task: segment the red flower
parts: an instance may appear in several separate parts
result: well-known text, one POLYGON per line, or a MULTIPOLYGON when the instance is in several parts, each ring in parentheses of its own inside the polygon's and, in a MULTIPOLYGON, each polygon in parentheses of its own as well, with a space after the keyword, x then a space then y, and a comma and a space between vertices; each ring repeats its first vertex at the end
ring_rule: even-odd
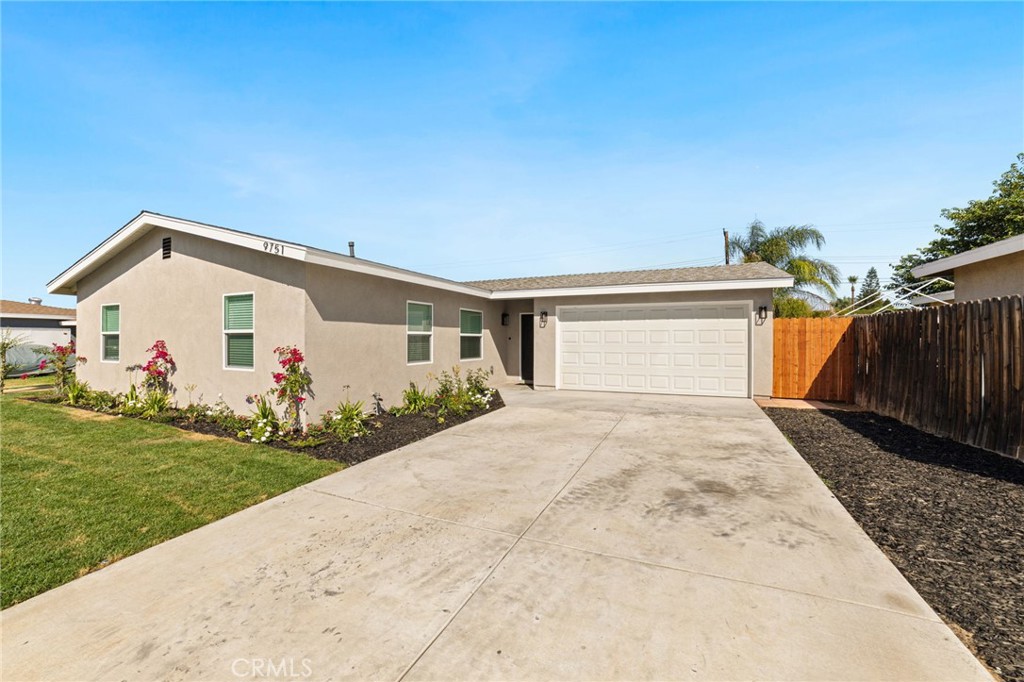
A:
POLYGON ((25 379, 27 379, 29 375, 26 373, 22 373, 24 374, 21 374, 20 378, 24 380, 25 379))
POLYGON ((44 358, 39 364, 39 369, 40 371, 45 370, 47 363, 47 362, 44 358))
POLYGON ((305 398, 301 396, 297 396, 296 399, 297 403, 301 404, 305 402, 306 399, 305 398))
POLYGON ((284 373, 273 373, 273 379, 276 384, 281 384, 285 380, 286 376, 284 373))

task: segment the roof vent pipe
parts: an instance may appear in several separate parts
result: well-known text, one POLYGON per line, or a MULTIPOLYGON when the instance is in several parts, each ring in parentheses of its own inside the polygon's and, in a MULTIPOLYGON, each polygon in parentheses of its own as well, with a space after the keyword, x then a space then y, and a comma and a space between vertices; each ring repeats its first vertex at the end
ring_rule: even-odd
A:
POLYGON ((348 242, 349 252, 349 256, 354 258, 355 256, 355 243, 354 241, 350 241, 348 242))
POLYGON ((30 297, 29 299, 28 297, 28 302, 33 305, 41 305, 42 303, 42 299, 38 297, 30 297))

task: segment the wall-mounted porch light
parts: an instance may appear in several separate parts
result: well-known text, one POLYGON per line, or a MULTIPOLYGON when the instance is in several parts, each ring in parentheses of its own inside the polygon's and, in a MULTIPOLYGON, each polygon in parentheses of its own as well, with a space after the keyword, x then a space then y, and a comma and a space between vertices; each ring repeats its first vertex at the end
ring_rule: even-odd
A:
POLYGON ((759 306, 757 313, 757 320, 764 322, 767 318, 767 314, 768 310, 767 306, 759 306))
POLYGON ((539 322, 541 327, 545 327, 547 323, 548 313, 545 309, 540 312, 539 322))
POLYGON ((504 326, 509 326, 510 322, 510 315, 507 313, 502 313, 501 316, 501 325, 504 326))

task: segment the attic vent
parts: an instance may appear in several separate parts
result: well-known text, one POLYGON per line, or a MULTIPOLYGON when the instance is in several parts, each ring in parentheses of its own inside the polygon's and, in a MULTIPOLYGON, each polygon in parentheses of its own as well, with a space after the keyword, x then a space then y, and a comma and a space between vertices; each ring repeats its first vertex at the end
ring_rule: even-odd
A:
POLYGON ((171 237, 165 237, 162 241, 162 259, 169 259, 171 256, 171 246, 172 244, 171 237))

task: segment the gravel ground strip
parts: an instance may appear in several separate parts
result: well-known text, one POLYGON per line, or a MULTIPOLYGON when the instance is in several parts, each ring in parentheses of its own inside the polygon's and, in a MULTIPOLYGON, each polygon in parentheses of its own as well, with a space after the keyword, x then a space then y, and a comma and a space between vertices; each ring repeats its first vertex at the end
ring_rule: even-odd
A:
POLYGON ((867 533, 939 615, 993 671, 1007 681, 1024 682, 1024 464, 995 454, 924 433, 897 421, 871 413, 769 408, 764 410, 867 533))

